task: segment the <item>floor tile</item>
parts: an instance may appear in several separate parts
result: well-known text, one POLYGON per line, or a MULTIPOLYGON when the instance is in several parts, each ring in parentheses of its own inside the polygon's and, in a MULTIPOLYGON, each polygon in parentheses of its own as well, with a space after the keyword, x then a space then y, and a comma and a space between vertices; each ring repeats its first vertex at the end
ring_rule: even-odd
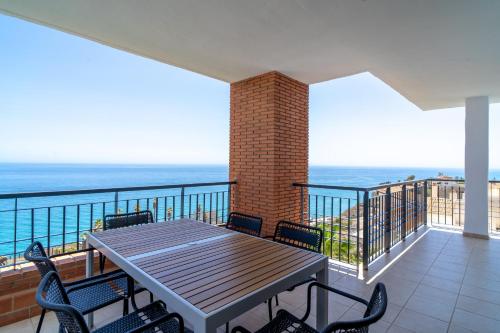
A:
POLYGON ((437 288, 454 293, 458 293, 461 287, 461 283, 443 279, 435 276, 430 275, 426 275, 421 281, 420 284, 432 287, 437 288))
POLYGON ((464 295, 460 295, 457 301, 456 308, 481 315, 495 320, 500 320, 500 305, 489 302, 483 301, 476 298, 469 297, 464 295))
POLYGON ((453 315, 451 323, 453 325, 469 329, 477 332, 488 333, 499 332, 500 325, 500 321, 498 321, 466 311, 460 309, 456 309, 453 315))
POLYGON ((478 331, 475 331, 462 327, 455 324, 452 324, 449 326, 448 333, 474 333, 478 331))
POLYGON ((406 308, 420 313, 449 323, 454 310, 454 303, 442 303, 435 299, 430 300, 429 298, 417 295, 413 295, 408 301, 404 308, 406 308))
POLYGON ((473 286, 469 285, 462 285, 462 287, 460 291, 460 294, 478 299, 500 305, 500 292, 496 292, 478 287, 473 286))
POLYGON ((426 285, 420 284, 416 289, 414 295, 427 299, 428 302, 436 301, 441 303, 455 305, 458 295, 458 293, 448 291, 443 289, 432 287, 426 285))
POLYGON ((394 324, 401 327, 418 332, 428 333, 431 332, 437 333, 442 332, 446 332, 448 327, 448 323, 419 313, 408 309, 403 309, 395 320, 394 324))

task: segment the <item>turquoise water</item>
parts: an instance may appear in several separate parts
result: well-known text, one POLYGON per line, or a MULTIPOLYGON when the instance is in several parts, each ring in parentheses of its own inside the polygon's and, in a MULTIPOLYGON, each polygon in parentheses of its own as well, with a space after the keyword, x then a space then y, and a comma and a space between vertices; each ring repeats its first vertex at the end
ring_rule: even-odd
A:
MULTIPOLYGON (((228 166, 198 165, 76 165, 52 164, 0 164, 0 193, 8 193, 73 190, 175 184, 228 181, 228 166)), ((62 244, 64 234, 66 243, 77 241, 80 235, 75 231, 89 229, 95 221, 104 215, 114 213, 114 195, 110 193, 99 194, 18 199, 17 221, 12 210, 14 206, 14 199, 0 200, 0 256, 14 252, 13 239, 18 240, 16 252, 21 252, 31 241, 32 234, 46 245, 49 233, 52 246, 62 244), (51 225, 47 226, 48 214, 50 214, 51 225), (17 232, 14 236, 14 223, 17 223, 17 232), (32 212, 30 208, 40 207, 32 212), (43 207, 53 207, 50 211, 43 207), (92 201, 100 204, 91 205, 92 201), (102 202, 108 202, 103 207, 102 202)), ((413 168, 324 167, 310 166, 309 182, 315 184, 325 184, 363 187, 376 185, 388 181, 393 182, 405 180, 409 175, 414 175, 418 179, 437 176, 440 172, 450 176, 463 177, 463 169, 413 168)), ((208 209, 212 203, 212 210, 217 210, 223 217, 227 212, 227 186, 196 188, 186 190, 186 194, 201 193, 192 197, 191 213, 195 212, 203 197, 203 193, 207 193, 204 202, 208 209), (210 192, 219 192, 210 198, 210 192)), ((178 200, 174 208, 172 196, 180 197, 180 190, 121 193, 119 207, 121 211, 127 210, 126 199, 162 197, 167 196, 167 203, 162 200, 158 203, 158 219, 168 215, 168 207, 173 208, 172 214, 177 218, 180 214, 180 205, 178 200)), ((311 190, 311 194, 327 194, 333 196, 352 197, 353 193, 337 191, 311 190)), ((142 199, 138 203, 141 208, 152 208, 153 202, 142 199)), ((500 177, 500 171, 494 169, 491 173, 491 179, 500 177)), ((127 208, 132 211, 137 202, 133 200, 127 208)))

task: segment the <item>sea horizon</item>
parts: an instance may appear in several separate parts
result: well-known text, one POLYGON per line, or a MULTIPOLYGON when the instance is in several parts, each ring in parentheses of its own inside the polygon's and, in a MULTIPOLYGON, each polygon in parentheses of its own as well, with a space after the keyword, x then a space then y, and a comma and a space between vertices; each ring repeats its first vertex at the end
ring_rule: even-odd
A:
MULTIPOLYGON (((22 162, 0 161, 0 165, 45 165, 78 166, 140 166, 212 166, 229 166, 229 164, 221 163, 189 163, 185 162, 173 163, 139 163, 117 162, 22 162)), ((344 165, 310 164, 309 167, 323 167, 346 168, 358 168, 362 169, 371 168, 400 168, 423 169, 463 169, 463 167, 451 166, 415 166, 393 165, 344 165)), ((494 170, 500 170, 500 168, 491 168, 494 170)))

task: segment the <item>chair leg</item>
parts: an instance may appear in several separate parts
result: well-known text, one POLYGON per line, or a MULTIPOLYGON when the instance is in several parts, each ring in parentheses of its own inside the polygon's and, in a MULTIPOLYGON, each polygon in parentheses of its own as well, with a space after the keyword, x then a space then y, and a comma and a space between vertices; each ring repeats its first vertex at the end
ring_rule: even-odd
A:
POLYGON ((137 310, 138 308, 137 303, 136 305, 135 292, 133 291, 130 298, 131 300, 132 306, 134 310, 137 310))
POLYGON ((99 269, 101 274, 103 274, 104 270, 105 262, 106 257, 101 253, 99 253, 99 269))
POLYGON ((135 311, 136 310, 138 309, 135 298, 135 281, 130 277, 128 277, 127 282, 127 304, 128 302, 129 297, 132 305, 132 307, 135 311))
POLYGON ((269 299, 267 303, 268 303, 268 307, 269 319, 271 321, 273 316, 272 311, 272 299, 273 298, 269 299))
POLYGON ((129 302, 128 298, 125 298, 123 301, 123 316, 127 315, 129 312, 129 302))
POLYGON ((46 310, 43 308, 41 313, 39 321, 37 326, 36 333, 40 333, 42 324, 43 322, 46 310))

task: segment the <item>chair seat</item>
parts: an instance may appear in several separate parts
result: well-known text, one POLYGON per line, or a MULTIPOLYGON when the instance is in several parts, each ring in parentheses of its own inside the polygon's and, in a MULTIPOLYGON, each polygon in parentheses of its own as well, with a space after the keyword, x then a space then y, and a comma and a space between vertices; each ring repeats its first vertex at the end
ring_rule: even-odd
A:
POLYGON ((302 332, 311 333, 318 333, 315 329, 308 325, 302 322, 296 317, 288 312, 284 310, 279 310, 275 318, 256 332, 261 333, 270 333, 293 332, 298 333, 302 332))
MULTIPOLYGON (((161 316, 168 314, 168 313, 159 301, 152 303, 141 309, 125 316, 113 322, 93 331, 93 333, 107 333, 126 332, 141 327, 141 326, 161 317, 161 316)), ((174 332, 179 332, 179 321, 172 319, 157 325, 158 329, 163 333, 174 332)), ((143 332, 159 332, 154 328, 153 328, 142 331, 143 332)), ((191 331, 185 330, 186 333, 191 331)))
MULTIPOLYGON (((148 291, 148 289, 137 282, 134 282, 134 293, 137 294, 144 291, 148 291)), ((107 274, 117 275, 122 274, 127 274, 121 269, 117 269, 108 273, 107 274)), ((117 280, 117 282, 122 289, 126 290, 127 285, 126 284, 126 280, 124 283, 123 279, 119 279, 121 280, 117 280)), ((126 295, 129 296, 131 295, 126 295)))
MULTIPOLYGON (((127 297, 127 277, 120 275, 116 279, 101 283, 90 285, 82 288, 78 288, 78 284, 73 285, 67 289, 69 299, 71 304, 77 308, 82 314, 87 314, 108 305, 124 299, 127 297)), ((84 279, 81 283, 85 283, 84 279)))

